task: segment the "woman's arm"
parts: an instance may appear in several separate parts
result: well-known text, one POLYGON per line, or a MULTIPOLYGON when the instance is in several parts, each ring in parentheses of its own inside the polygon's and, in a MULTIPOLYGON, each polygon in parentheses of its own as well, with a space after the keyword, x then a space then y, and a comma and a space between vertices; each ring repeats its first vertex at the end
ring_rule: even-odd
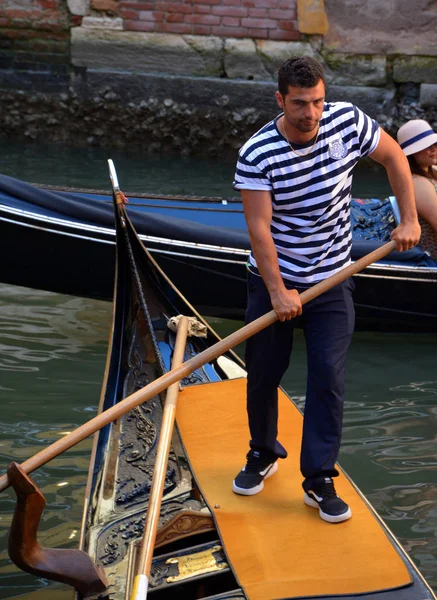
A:
POLYGON ((437 233, 437 193, 435 187, 431 181, 425 177, 419 176, 415 176, 413 180, 414 189, 418 214, 431 225, 431 226, 437 233))

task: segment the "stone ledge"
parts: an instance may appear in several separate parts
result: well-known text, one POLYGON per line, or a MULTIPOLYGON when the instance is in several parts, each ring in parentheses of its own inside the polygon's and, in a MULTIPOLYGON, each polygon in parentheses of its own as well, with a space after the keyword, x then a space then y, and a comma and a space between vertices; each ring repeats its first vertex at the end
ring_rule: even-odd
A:
POLYGON ((264 80, 276 80, 278 67, 289 57, 293 55, 317 57, 323 64, 323 58, 314 51, 310 43, 258 40, 209 36, 183 35, 110 30, 85 27, 77 27, 71 29, 71 53, 73 66, 94 69, 115 69, 121 71, 204 77, 213 76, 231 79, 264 80))
POLYGON ((388 112, 393 107, 395 99, 395 90, 374 87, 352 86, 347 86, 327 85, 327 99, 332 102, 345 101, 351 102, 357 106, 371 117, 379 121, 381 113, 388 112))
POLYGON ((205 109, 215 109, 237 110, 255 106, 258 114, 264 114, 264 118, 270 118, 279 111, 274 95, 276 88, 276 83, 272 81, 261 81, 231 80, 222 78, 163 75, 147 73, 128 73, 116 71, 109 72, 96 69, 89 69, 83 77, 79 74, 74 77, 71 89, 80 96, 101 99, 109 91, 117 95, 118 99, 125 104, 152 100, 160 103, 166 102, 168 106, 172 106, 174 110, 182 105, 205 109))
POLYGON ((323 54, 327 67, 327 79, 334 84, 339 85, 380 86, 385 86, 387 83, 387 60, 385 56, 360 55, 351 55, 339 53, 328 52, 323 54))
POLYGON ((409 57, 400 57, 395 59, 393 63, 393 81, 400 83, 405 82, 424 83, 433 84, 437 83, 437 57, 417 56, 413 56, 409 57))
POLYGON ((223 42, 219 37, 183 36, 167 34, 97 30, 86 29, 79 27, 71 29, 71 49, 72 65, 79 67, 85 67, 89 69, 113 69, 129 72, 140 72, 203 76, 208 75, 221 75, 223 70, 222 65, 222 52, 223 42))
MULTIPOLYGON (((229 80, 221 78, 203 78, 184 76, 165 76, 154 74, 138 73, 130 76, 125 73, 112 72, 109 79, 108 73, 97 70, 88 70, 86 77, 75 77, 73 88, 80 96, 99 97, 109 89, 125 103, 147 101, 151 98, 158 102, 166 102, 175 109, 183 104, 190 107, 237 111, 252 107, 261 121, 266 121, 279 113, 274 94, 277 88, 276 82, 262 81, 229 80)), ((350 101, 376 120, 380 114, 391 109, 395 96, 395 91, 381 88, 356 86, 338 86, 330 84, 327 87, 327 101, 350 101)))
POLYGON ((437 84, 422 84, 420 87, 420 98, 419 103, 422 108, 432 108, 437 109, 437 84))

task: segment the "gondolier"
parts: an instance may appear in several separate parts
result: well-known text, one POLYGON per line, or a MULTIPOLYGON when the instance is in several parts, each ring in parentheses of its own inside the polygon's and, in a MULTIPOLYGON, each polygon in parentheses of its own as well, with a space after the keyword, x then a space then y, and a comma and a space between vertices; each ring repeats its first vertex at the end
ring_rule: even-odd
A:
POLYGON ((354 327, 353 284, 349 279, 302 308, 299 293, 343 268, 349 263, 351 246, 350 207, 352 172, 359 159, 368 156, 384 166, 401 210, 402 222, 391 234, 399 251, 410 249, 418 243, 420 232, 415 206, 412 182, 402 150, 372 119, 350 103, 326 103, 324 73, 321 65, 310 57, 292 57, 279 70, 276 100, 283 112, 255 134, 240 150, 233 187, 241 193, 252 249, 248 265, 248 299, 246 322, 252 321, 273 308, 280 320, 247 341, 246 364, 248 370, 247 405, 251 440, 246 464, 233 483, 233 492, 244 495, 254 495, 263 489, 265 478, 277 472, 277 458, 286 458, 287 452, 277 438, 278 410, 278 386, 289 363, 293 342, 293 330, 298 321, 303 328, 307 347, 307 386, 300 466, 303 477, 304 502, 318 509, 323 520, 336 523, 349 519, 352 513, 350 508, 336 493, 333 480, 338 474, 336 464, 341 440, 344 393, 344 364, 354 327))

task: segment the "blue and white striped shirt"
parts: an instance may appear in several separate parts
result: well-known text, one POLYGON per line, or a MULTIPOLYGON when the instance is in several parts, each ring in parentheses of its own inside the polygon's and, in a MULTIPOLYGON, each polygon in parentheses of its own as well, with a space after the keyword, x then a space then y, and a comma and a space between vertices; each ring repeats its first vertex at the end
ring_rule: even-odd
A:
MULTIPOLYGON (((352 171, 358 160, 374 151, 378 145, 380 134, 378 124, 351 103, 325 103, 316 144, 307 155, 301 154, 311 148, 313 141, 303 146, 292 144, 300 154, 293 152, 285 139, 278 131, 277 122, 281 114, 253 135, 240 150, 233 187, 237 190, 266 190, 271 192, 272 204, 271 232, 277 251, 280 271, 283 278, 295 284, 305 286, 311 285, 337 272, 350 263, 351 236, 350 217, 350 203, 352 180, 352 171)), ((250 264, 256 267, 255 257, 251 253, 250 264)))

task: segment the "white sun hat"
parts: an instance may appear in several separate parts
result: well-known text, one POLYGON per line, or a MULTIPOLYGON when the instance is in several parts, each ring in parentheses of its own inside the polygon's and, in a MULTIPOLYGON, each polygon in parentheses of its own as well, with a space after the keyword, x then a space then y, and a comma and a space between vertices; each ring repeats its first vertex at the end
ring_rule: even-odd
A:
POLYGON ((437 133, 434 132, 429 123, 424 120, 419 119, 415 119, 409 121, 400 127, 397 133, 397 139, 406 156, 412 155, 437 143, 437 133))

